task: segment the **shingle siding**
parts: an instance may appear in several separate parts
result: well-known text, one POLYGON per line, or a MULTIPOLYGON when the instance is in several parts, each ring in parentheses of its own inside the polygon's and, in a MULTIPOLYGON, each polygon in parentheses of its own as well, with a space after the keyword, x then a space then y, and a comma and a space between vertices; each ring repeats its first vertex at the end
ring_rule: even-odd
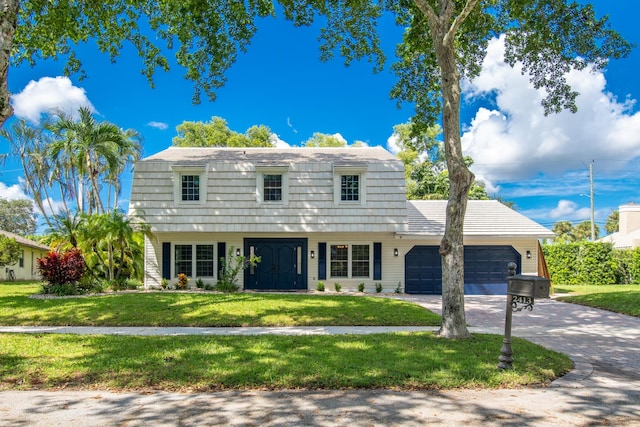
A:
POLYGON ((246 149, 242 150, 216 149, 171 149, 136 163, 131 199, 132 209, 143 211, 154 231, 199 231, 222 232, 229 231, 274 232, 288 231, 343 232, 394 232, 406 229, 406 206, 404 202, 404 175, 402 163, 383 149, 304 149, 284 150, 246 149), (174 200, 174 173, 172 166, 190 166, 189 158, 197 159, 199 165, 207 164, 206 200, 204 204, 186 205, 174 200), (361 187, 363 203, 334 203, 334 188, 334 164, 344 165, 344 157, 355 159, 354 152, 363 156, 357 160, 366 168, 366 178, 361 187), (280 156, 277 166, 288 166, 288 180, 283 186, 288 188, 288 204, 258 201, 256 168, 270 162, 275 163, 280 156), (255 162, 245 160, 234 163, 228 159, 255 158, 255 162))

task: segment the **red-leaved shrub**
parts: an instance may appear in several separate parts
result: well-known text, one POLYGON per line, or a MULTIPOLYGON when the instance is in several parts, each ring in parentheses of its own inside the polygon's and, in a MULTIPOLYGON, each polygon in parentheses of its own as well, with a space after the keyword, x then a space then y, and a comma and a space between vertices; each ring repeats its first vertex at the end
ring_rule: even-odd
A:
POLYGON ((37 259, 38 267, 40 273, 44 281, 51 285, 62 285, 75 283, 83 277, 85 269, 84 259, 81 253, 78 249, 72 249, 63 253, 51 251, 41 258, 37 259))

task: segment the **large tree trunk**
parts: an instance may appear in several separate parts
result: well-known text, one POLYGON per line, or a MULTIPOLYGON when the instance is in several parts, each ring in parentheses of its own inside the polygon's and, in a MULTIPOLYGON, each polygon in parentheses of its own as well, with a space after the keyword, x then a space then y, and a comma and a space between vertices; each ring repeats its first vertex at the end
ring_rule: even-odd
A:
POLYGON ((8 88, 8 77, 9 61, 13 45, 13 39, 17 24, 17 19, 19 7, 19 0, 0 0, 0 128, 8 118, 12 116, 13 110, 10 104, 10 96, 8 88))
POLYGON ((452 0, 439 0, 437 15, 425 0, 416 0, 417 6, 423 11, 429 23, 432 39, 441 73, 441 84, 443 99, 443 121, 445 156, 449 173, 450 194, 447 206, 445 232, 439 249, 442 259, 442 320, 439 335, 450 338, 464 338, 470 335, 466 326, 464 302, 464 253, 463 238, 464 222, 469 190, 474 177, 465 164, 461 146, 460 127, 460 99, 461 95, 460 76, 457 66, 456 53, 454 44, 457 28, 477 2, 473 0, 469 0, 461 14, 454 21, 455 6, 452 0))

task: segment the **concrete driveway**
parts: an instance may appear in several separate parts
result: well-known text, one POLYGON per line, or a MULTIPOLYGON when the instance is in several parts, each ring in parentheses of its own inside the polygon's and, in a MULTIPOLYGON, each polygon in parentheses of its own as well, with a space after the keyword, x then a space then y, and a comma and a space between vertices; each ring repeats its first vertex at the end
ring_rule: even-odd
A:
MULTIPOLYGON (((467 426, 640 426, 640 319, 554 301, 537 301, 532 312, 514 313, 512 334, 568 354, 576 363, 576 369, 547 388, 506 390, 469 390, 405 392, 387 390, 339 391, 236 391, 198 394, 150 393, 113 393, 108 391, 0 392, 0 426, 203 426, 207 425, 284 426, 419 426, 427 425, 467 426)), ((473 332, 503 333, 506 297, 468 296, 465 301, 468 322, 473 332)), ((436 311, 440 311, 440 297, 398 296, 436 311)), ((514 347, 515 364, 520 356, 514 347)))

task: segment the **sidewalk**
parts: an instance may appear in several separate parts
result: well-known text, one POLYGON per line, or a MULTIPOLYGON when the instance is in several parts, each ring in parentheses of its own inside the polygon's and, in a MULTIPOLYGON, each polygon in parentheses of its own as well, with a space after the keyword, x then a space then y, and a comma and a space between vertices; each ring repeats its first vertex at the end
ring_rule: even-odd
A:
MULTIPOLYGON (((506 390, 466 390, 415 392, 400 392, 391 390, 238 391, 198 394, 155 393, 151 394, 113 393, 106 391, 0 392, 0 426, 149 426, 257 425, 266 426, 418 426, 426 425, 466 426, 640 426, 640 319, 550 300, 537 302, 532 312, 513 313, 513 334, 567 354, 576 362, 576 369, 547 388, 506 390)), ((112 333, 179 334, 191 333, 214 334, 278 333, 287 334, 375 333, 379 328, 314 327, 304 328, 108 328, 112 333)), ((506 297, 469 297, 465 299, 467 318, 472 332, 503 333, 506 297)), ((439 313, 441 297, 400 296, 439 313)), ((102 328, 56 328, 36 332, 75 333, 103 333, 102 328)), ((524 357, 515 350, 514 358, 524 357)), ((420 328, 416 330, 430 330, 436 328, 420 328)))

